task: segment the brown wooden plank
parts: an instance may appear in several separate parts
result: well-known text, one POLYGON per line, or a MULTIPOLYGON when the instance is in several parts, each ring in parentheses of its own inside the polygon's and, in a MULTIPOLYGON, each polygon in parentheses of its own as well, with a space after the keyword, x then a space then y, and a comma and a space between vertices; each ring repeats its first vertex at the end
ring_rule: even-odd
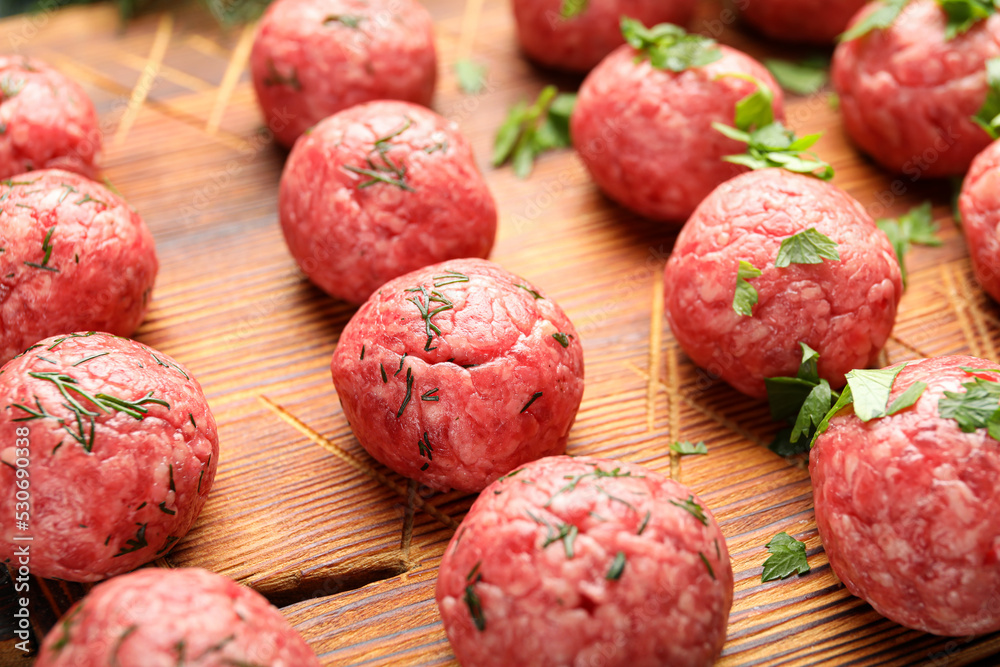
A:
MULTIPOLYGON (((98 106, 107 140, 106 174, 145 217, 156 237, 162 266, 152 310, 138 338, 183 360, 202 382, 219 422, 222 446, 217 484, 195 529, 169 556, 169 565, 207 567, 258 588, 280 604, 328 665, 455 664, 433 600, 436 569, 455 520, 460 520, 473 498, 418 489, 370 460, 350 434, 329 379, 328 360, 353 309, 327 298, 302 277, 285 249, 276 221, 276 194, 285 152, 267 141, 243 61, 248 32, 221 29, 203 12, 145 15, 122 30, 110 6, 96 6, 0 22, 0 42, 49 60, 82 82, 98 106), (146 97, 135 94, 158 37, 167 44, 146 97), (261 400, 262 395, 329 441, 320 446, 261 400), (436 520, 417 505, 432 504, 445 516, 436 520)), ((541 158, 530 181, 487 167, 493 133, 510 105, 552 82, 573 89, 581 79, 540 71, 518 55, 507 2, 426 0, 435 17, 442 68, 435 109, 458 122, 473 144, 500 207, 502 220, 494 259, 535 282, 566 309, 583 337, 588 385, 570 443, 570 452, 621 458, 651 466, 692 486, 713 507, 727 537, 736 575, 736 596, 722 665, 965 665, 1000 654, 1000 637, 950 640, 912 632, 887 621, 846 591, 829 569, 816 530, 807 470, 772 454, 765 446, 775 431, 764 403, 746 399, 689 362, 655 308, 662 290, 661 272, 677 229, 636 218, 604 199, 570 150, 541 158), (766 541, 783 529, 807 541, 812 573, 767 585, 759 582, 766 541), (472 97, 459 94, 449 64, 469 54, 489 66, 486 91, 472 97), (711 455, 672 460, 667 446, 675 439, 706 440, 711 455)), ((877 217, 898 214, 928 197, 933 201, 946 243, 941 249, 917 248, 909 258, 910 282, 886 356, 891 362, 953 352, 995 355, 1000 343, 1000 310, 975 285, 958 228, 950 220, 947 184, 902 181, 876 170, 853 150, 825 93, 789 100, 788 121, 801 132, 827 131, 817 149, 838 168, 837 180, 877 217)), ((755 55, 798 55, 739 31, 719 2, 705 0, 693 25, 755 55)), ((86 589, 53 582, 34 582, 35 627, 42 632, 86 589)), ((9 642, 0 645, 0 663, 11 655, 9 642)))

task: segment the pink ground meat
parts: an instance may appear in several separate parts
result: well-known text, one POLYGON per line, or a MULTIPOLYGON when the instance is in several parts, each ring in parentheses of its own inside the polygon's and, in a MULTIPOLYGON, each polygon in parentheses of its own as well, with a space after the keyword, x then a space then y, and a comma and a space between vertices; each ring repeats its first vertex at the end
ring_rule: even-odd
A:
POLYGON ((0 55, 0 178, 6 178, 29 171, 43 169, 63 169, 94 178, 97 174, 102 142, 97 115, 93 104, 79 84, 40 60, 17 55, 0 55))
POLYGON ((736 0, 736 6, 740 8, 741 15, 748 23, 765 36, 784 41, 821 44, 831 44, 845 31, 852 17, 866 4, 866 0, 736 0))
POLYGON ((683 222, 716 186, 747 169, 721 160, 723 156, 745 152, 746 145, 726 137, 711 127, 713 122, 733 125, 736 102, 758 89, 752 81, 722 74, 740 73, 757 79, 773 90, 775 115, 783 119, 783 94, 763 65, 739 51, 721 45, 723 58, 706 66, 678 73, 653 68, 647 58, 636 63, 637 52, 629 46, 622 46, 595 68, 583 83, 571 122, 574 146, 599 187, 613 200, 645 217, 672 222, 683 222))
POLYGON ((975 159, 964 181, 959 202, 961 224, 978 283, 996 300, 1000 300, 1000 142, 994 142, 975 159))
POLYGON ((263 596, 222 576, 198 568, 178 569, 149 568, 128 574, 98 585, 68 612, 46 637, 35 666, 40 667, 262 667, 319 667, 319 661, 304 640, 263 596))
POLYGON ((540 64, 570 71, 585 72, 597 65, 605 56, 624 43, 620 27, 621 16, 635 18, 649 27, 663 22, 684 26, 690 22, 696 4, 696 0, 514 0, 513 7, 519 42, 525 53, 540 64), (570 8, 582 3, 584 9, 570 18, 562 18, 563 7, 570 8))
POLYGON ((765 397, 765 377, 795 376, 801 359, 803 342, 819 352, 819 374, 834 386, 843 386, 846 372, 873 363, 891 332, 902 291, 900 272, 891 244, 856 200, 841 190, 821 180, 777 169, 746 173, 720 186, 703 202, 680 233, 665 269, 665 302, 668 319, 679 344, 694 362, 747 395, 765 397), (811 227, 838 244, 839 261, 824 260, 819 264, 793 264, 778 269, 774 264, 782 241, 811 227), (733 304, 740 260, 744 260, 763 272, 749 281, 759 298, 750 318, 734 311, 733 304))
POLYGON ((261 20, 251 56, 251 67, 256 93, 267 123, 280 143, 290 147, 301 134, 327 116, 357 104, 380 99, 397 99, 430 106, 437 78, 437 65, 432 19, 426 9, 416 0, 276 0, 261 20))
POLYGON ((441 564, 437 587, 438 607, 457 659, 466 667, 529 665, 535 666, 694 667, 711 665, 722 651, 733 594, 733 576, 724 536, 707 506, 686 487, 641 466, 603 459, 559 456, 536 461, 493 483, 480 495, 449 544, 441 564))
POLYGON ((356 438, 372 456, 397 472, 436 489, 476 492, 518 465, 548 455, 562 453, 583 394, 583 348, 573 326, 560 307, 530 283, 483 259, 453 260, 425 268, 388 282, 365 303, 346 326, 332 359, 333 382, 356 438))
MULTIPOLYGON (((1000 55, 1000 14, 978 23, 967 32, 950 40, 945 38, 946 16, 935 0, 913 0, 890 28, 838 45, 834 56, 832 74, 847 131, 858 146, 886 168, 908 176, 914 181, 920 178, 962 174, 967 170, 973 158, 990 143, 989 135, 971 120, 983 105, 988 90, 985 61, 1000 55)), ((880 3, 871 3, 858 17, 875 10, 880 3)))
POLYGON ((24 452, 15 447, 15 434, 29 441, 28 471, 30 491, 31 570, 36 576, 84 582, 95 581, 130 571, 164 554, 191 529, 212 487, 218 458, 218 439, 215 421, 198 382, 168 356, 139 343, 100 332, 47 338, 0 370, 0 494, 0 558, 9 559, 18 543, 13 536, 26 534, 15 526, 15 482, 24 452))
POLYGON ((125 336, 133 334, 145 315, 158 268, 153 238, 140 216, 121 198, 103 186, 76 174, 58 170, 43 170, 0 182, 0 249, 0 359, 3 363, 43 337, 79 330, 102 330, 125 336))
POLYGON ((863 423, 848 409, 830 421, 829 429, 817 439, 809 458, 818 528, 833 570, 852 593, 868 601, 879 613, 909 628, 949 636, 984 634, 1000 630, 1000 495, 996 481, 1000 473, 1000 444, 987 435, 985 427, 963 434, 956 420, 939 416, 939 403, 945 391, 966 393, 962 385, 980 379, 998 381, 998 371, 970 374, 959 367, 996 368, 994 361, 956 356, 913 361, 896 377, 889 403, 918 381, 928 385, 914 406, 890 416, 863 423))
POLYGON ((352 303, 361 303, 386 281, 418 268, 450 259, 489 256, 497 227, 497 211, 492 195, 476 165, 471 147, 452 122, 427 109, 406 102, 380 101, 352 107, 325 120, 297 143, 286 165, 280 188, 280 218, 289 249, 305 273, 327 293, 352 303))

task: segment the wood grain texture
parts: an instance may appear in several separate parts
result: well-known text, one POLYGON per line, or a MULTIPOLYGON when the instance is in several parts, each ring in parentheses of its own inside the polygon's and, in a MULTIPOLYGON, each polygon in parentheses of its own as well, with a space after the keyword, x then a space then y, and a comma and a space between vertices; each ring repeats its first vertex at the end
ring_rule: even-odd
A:
MULTIPOLYGON (((435 575, 443 550, 473 498, 415 487, 370 459, 353 438, 329 379, 329 358, 353 309, 325 296, 304 279, 285 249, 276 218, 277 186, 285 154, 265 133, 245 68, 249 30, 224 31, 198 10, 144 16, 122 28, 110 7, 94 6, 0 22, 1 47, 47 59, 81 82, 98 105, 107 142, 104 172, 146 219, 155 236, 162 265, 152 310, 137 338, 182 360, 201 381, 218 420, 222 443, 217 484, 194 530, 169 554, 165 566, 203 566, 257 588, 278 604, 321 656, 324 665, 454 665, 434 601, 435 575)), ((544 156, 529 181, 486 166, 493 135, 509 106, 551 82, 574 89, 581 79, 537 70, 518 55, 506 1, 425 0, 435 17, 442 69, 435 109, 458 123, 472 142, 503 215, 493 259, 542 287, 573 318, 585 346, 587 390, 569 445, 570 452, 626 459, 672 475, 697 491, 714 511, 728 539, 736 578, 736 595, 722 665, 935 665, 997 664, 1000 636, 948 639, 911 632, 878 616, 867 604, 849 595, 830 570, 816 531, 809 479, 803 464, 776 457, 765 446, 775 429, 764 404, 744 398, 684 357, 661 315, 662 268, 678 230, 636 218, 603 198, 572 151, 544 156), (812 571, 807 576, 760 584, 766 541, 783 529, 806 542, 812 571), (460 55, 489 65, 485 91, 474 97, 460 95, 450 65, 460 55), (709 456, 672 458, 668 446, 675 439, 707 442, 709 456)), ((933 200, 945 247, 916 249, 908 259, 910 282, 887 353, 890 362, 943 354, 972 353, 994 357, 1000 335, 1000 310, 977 286, 948 207, 948 187, 943 183, 899 181, 877 170, 851 148, 825 94, 789 100, 788 121, 801 132, 827 130, 816 149, 837 167, 837 181, 877 217, 898 214, 927 197, 933 200)), ((796 55, 739 31, 719 2, 704 0, 694 27, 755 55, 796 55)), ((33 606, 36 633, 43 633, 88 587, 35 580, 33 606)), ((0 664, 19 664, 7 641, 0 649, 0 664)), ((10 580, 0 582, 0 595, 11 596, 10 580)))

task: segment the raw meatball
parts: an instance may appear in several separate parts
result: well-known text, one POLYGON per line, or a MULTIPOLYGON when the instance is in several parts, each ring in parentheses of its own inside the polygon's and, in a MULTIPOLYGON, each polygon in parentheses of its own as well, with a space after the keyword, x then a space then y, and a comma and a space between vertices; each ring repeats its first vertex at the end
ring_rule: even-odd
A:
POLYGON ((38 169, 57 168, 79 173, 91 178, 96 176, 102 141, 96 112, 93 104, 80 85, 40 60, 14 55, 0 55, 0 179, 38 169))
POLYGON ((726 137, 711 127, 714 121, 734 125, 735 104, 758 88, 752 81, 724 74, 748 74, 773 90, 775 115, 783 118, 783 94, 763 65, 739 51, 720 45, 723 58, 706 66, 678 73, 653 68, 647 58, 637 62, 637 52, 627 44, 614 52, 589 74, 583 85, 570 123, 574 145, 600 189, 627 209, 656 220, 682 223, 716 186, 747 169, 721 160, 723 156, 745 152, 746 145, 726 137))
POLYGON ((795 376, 802 357, 801 342, 819 352, 819 374, 834 386, 843 386, 846 372, 873 363, 891 332, 902 291, 900 271, 890 242, 856 200, 841 190, 823 181, 776 168, 747 173, 720 186, 705 200, 680 233, 665 270, 665 302, 668 319, 679 344, 693 361, 747 395, 765 397, 765 377, 795 376), (835 242, 840 259, 776 268, 775 263, 782 241, 812 228, 835 242), (741 260, 762 271, 762 275, 748 280, 759 296, 750 317, 734 312, 734 292, 741 260))
POLYGON ((721 653, 733 596, 733 576, 725 539, 708 507, 686 487, 641 466, 594 458, 553 457, 534 462, 495 482, 477 499, 446 550, 440 568, 436 597, 445 628, 458 660, 466 667, 529 665, 540 667, 603 665, 607 667, 710 666, 721 653))
POLYGON ((282 614, 261 595, 222 576, 198 568, 172 569, 150 568, 131 573, 96 586, 84 599, 73 606, 45 639, 35 667, 221 667, 242 666, 293 667, 320 667, 315 654, 282 614))
POLYGON ((866 0, 736 0, 744 20, 764 35, 776 39, 790 42, 824 44, 831 44, 845 31, 852 17, 866 4, 866 0))
POLYGON ((469 259, 442 263, 407 274, 386 284, 361 307, 344 330, 332 359, 332 379, 355 436, 371 455, 395 471, 436 489, 476 492, 523 462, 563 452, 582 397, 584 372, 582 346, 571 322, 559 307, 528 282, 485 260, 469 259))
POLYGON ((965 177, 959 202, 962 226, 977 281, 994 299, 1000 301, 1000 220, 1000 142, 994 142, 975 159, 969 172, 965 177))
POLYGON ((697 0, 513 0, 513 7, 519 41, 523 50, 529 57, 543 65, 571 71, 586 72, 598 64, 601 60, 624 42, 620 27, 620 18, 624 16, 636 19, 648 26, 666 22, 684 26, 689 23, 697 0), (571 18, 562 18, 563 8, 572 9, 580 5, 584 8, 571 18))
POLYGON ((497 209, 488 187, 475 163, 471 148, 454 123, 425 108, 404 102, 380 101, 356 106, 326 119, 296 145, 286 165, 280 186, 280 218, 289 249, 304 272, 327 293, 352 303, 360 304, 386 281, 413 270, 445 260, 467 257, 487 257, 492 247, 497 225, 497 209))
POLYGON ((218 439, 215 422, 198 382, 168 356, 139 343, 107 334, 90 332, 45 339, 0 369, 0 444, 0 531, 0 557, 11 558, 21 535, 31 535, 31 572, 39 577, 88 582, 128 572, 164 554, 191 529, 212 487, 218 456, 218 439), (15 524, 16 480, 28 479, 31 508, 27 530, 15 524))
POLYGON ((276 0, 262 18, 251 55, 251 67, 256 93, 269 127, 279 142, 290 147, 301 134, 327 116, 360 103, 382 99, 397 99, 430 106, 437 78, 437 63, 433 35, 433 22, 427 10, 416 0, 276 0))
MULTIPOLYGON (((987 95, 986 60, 1000 55, 1000 14, 979 22, 966 33, 947 41, 945 36, 946 16, 935 0, 913 0, 890 28, 838 45, 834 55, 832 75, 847 131, 859 147, 888 169, 905 174, 913 179, 962 174, 967 170, 973 158, 990 143, 990 137, 971 119, 982 107, 987 95)), ((880 3, 872 3, 859 17, 875 10, 880 3)))
POLYGON ((1000 630, 1000 566, 1000 526, 996 519, 1000 511, 1000 445, 981 428, 964 434, 955 419, 941 417, 939 404, 946 391, 964 395, 976 378, 994 382, 1000 379, 998 371, 968 373, 959 367, 996 368, 996 363, 971 357, 951 356, 912 362, 898 374, 892 389, 890 403, 918 381, 928 384, 915 405, 894 415, 863 423, 850 411, 841 412, 817 440, 809 457, 817 524, 831 566, 850 591, 870 603, 879 613, 909 628, 949 636, 979 635, 1000 630))
POLYGON ((125 336, 132 334, 144 318, 158 268, 153 238, 142 219, 124 200, 101 185, 75 174, 58 170, 44 170, 0 182, 0 248, 0 363, 5 362, 41 338, 68 331, 98 329, 125 336))

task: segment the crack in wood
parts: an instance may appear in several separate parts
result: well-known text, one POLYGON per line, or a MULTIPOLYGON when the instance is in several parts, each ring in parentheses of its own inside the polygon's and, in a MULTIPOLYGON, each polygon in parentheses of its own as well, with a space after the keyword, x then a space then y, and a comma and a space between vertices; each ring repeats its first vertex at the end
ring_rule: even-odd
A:
POLYGON ((358 589, 369 584, 393 578, 410 571, 415 565, 402 551, 383 554, 366 555, 304 572, 299 570, 283 572, 260 576, 245 583, 278 607, 284 607, 311 599, 323 598, 358 589))

